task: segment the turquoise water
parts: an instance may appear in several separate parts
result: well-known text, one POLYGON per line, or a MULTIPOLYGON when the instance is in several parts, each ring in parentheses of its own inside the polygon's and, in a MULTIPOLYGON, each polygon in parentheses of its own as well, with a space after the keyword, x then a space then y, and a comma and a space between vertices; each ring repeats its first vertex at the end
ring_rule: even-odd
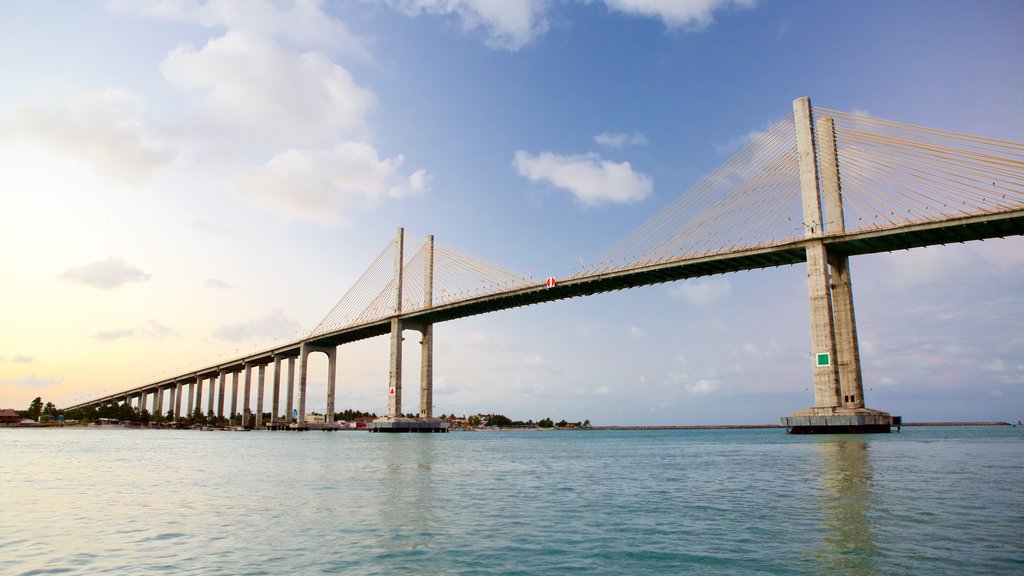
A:
POLYGON ((904 428, 900 435, 791 437, 778 430, 511 432, 467 432, 438 435, 389 435, 360 432, 216 432, 112 429, 0 430, 0 574, 631 574, 1024 574, 1024 435, 1018 427, 971 428, 904 428))

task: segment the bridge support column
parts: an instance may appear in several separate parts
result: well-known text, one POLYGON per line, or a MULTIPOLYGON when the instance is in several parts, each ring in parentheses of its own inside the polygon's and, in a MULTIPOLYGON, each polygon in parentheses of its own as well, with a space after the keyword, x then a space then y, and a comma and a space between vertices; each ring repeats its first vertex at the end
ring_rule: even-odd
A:
POLYGON ((189 382, 188 401, 186 407, 187 414, 184 416, 187 418, 191 418, 193 414, 194 407, 197 405, 195 401, 196 382, 189 382))
POLYGON ((242 406, 242 423, 243 427, 249 427, 252 413, 250 407, 251 373, 251 365, 245 363, 244 370, 243 399, 242 406))
POLYGON ((209 383, 208 389, 207 402, 207 409, 205 413, 207 415, 214 414, 214 405, 216 390, 216 382, 217 378, 215 376, 211 376, 207 378, 209 383))
POLYGON ((337 357, 337 347, 332 347, 327 351, 328 361, 328 375, 325 422, 332 425, 334 421, 336 385, 337 357))
POLYGON ((298 411, 297 427, 301 429, 307 429, 306 416, 306 402, 308 367, 308 358, 310 354, 317 352, 323 352, 328 358, 327 390, 325 423, 332 423, 335 409, 335 401, 337 358, 337 346, 316 346, 303 343, 300 348, 299 359, 298 411))
POLYGON ((288 357, 288 379, 286 405, 286 421, 291 422, 293 418, 294 400, 295 368, 295 357, 288 357))
POLYGON ((279 423, 280 415, 280 403, 281 357, 274 354, 273 371, 272 397, 271 402, 272 411, 271 418, 271 425, 275 426, 279 423))
POLYGON ((175 398, 173 404, 173 415, 175 419, 182 418, 181 410, 182 398, 184 384, 179 380, 176 384, 176 389, 175 398))
POLYGON ((389 388, 388 417, 397 418, 402 416, 402 333, 402 321, 395 317, 391 322, 391 332, 389 364, 389 388))
POLYGON ((433 335, 432 324, 426 324, 422 329, 421 352, 420 400, 419 413, 419 418, 432 418, 432 410, 433 406, 432 393, 432 376, 433 372, 432 368, 433 335))
POLYGON ((158 386, 155 393, 154 407, 153 411, 154 415, 163 415, 163 403, 164 389, 158 386))
POLYGON ((205 416, 202 409, 204 379, 200 375, 197 379, 195 386, 195 403, 193 409, 194 411, 198 411, 201 415, 205 416))
MULTIPOLYGON (((400 229, 396 238, 395 289, 394 299, 396 315, 391 322, 391 344, 389 394, 389 404, 387 417, 378 419, 369 424, 369 430, 376 432, 447 432, 449 424, 432 418, 432 370, 433 332, 431 323, 407 326, 422 332, 421 347, 420 397, 418 418, 405 418, 402 414, 402 332, 405 326, 401 317, 402 291, 402 230, 400 229)), ((425 243, 426 255, 424 286, 424 308, 431 308, 433 301, 432 289, 433 283, 434 251, 434 236, 428 236, 425 243)))
POLYGON ((218 381, 217 414, 217 418, 224 418, 225 393, 226 389, 226 381, 227 373, 224 369, 219 372, 218 381))
POLYGON ((230 403, 230 409, 229 414, 232 419, 237 415, 237 408, 239 376, 239 372, 236 370, 232 372, 232 381, 230 403))
POLYGON ((888 432, 892 424, 899 424, 900 419, 883 412, 865 409, 864 404, 848 256, 829 253, 822 239, 827 229, 829 234, 842 233, 845 229, 834 130, 831 118, 818 121, 818 142, 813 135, 810 100, 801 98, 793 102, 806 244, 812 349, 814 360, 814 386, 815 406, 781 419, 782 425, 795 433, 888 432), (822 197, 825 205, 825 219, 822 218, 822 197))
POLYGON ((257 398, 255 427, 259 429, 263 428, 263 417, 265 376, 266 365, 262 364, 258 366, 257 387, 257 398))

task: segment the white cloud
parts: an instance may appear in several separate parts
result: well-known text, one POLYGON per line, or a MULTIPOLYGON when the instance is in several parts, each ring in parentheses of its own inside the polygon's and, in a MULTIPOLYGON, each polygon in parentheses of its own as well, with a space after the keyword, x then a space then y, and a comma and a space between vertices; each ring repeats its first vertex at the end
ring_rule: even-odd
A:
POLYGON ((596 206, 608 203, 635 203, 647 197, 653 190, 653 180, 645 174, 634 171, 629 162, 619 163, 602 159, 596 154, 562 156, 547 151, 535 156, 519 149, 515 154, 514 164, 520 174, 533 182, 544 181, 571 192, 578 201, 589 206, 596 206))
POLYGON ((216 278, 210 278, 205 280, 203 285, 210 288, 225 289, 229 289, 234 287, 232 285, 220 279, 216 278))
POLYGON ((119 258, 110 257, 104 260, 98 261, 78 267, 73 267, 60 274, 58 278, 67 281, 107 290, 114 289, 131 282, 144 282, 150 279, 151 275, 139 268, 128 264, 119 258))
POLYGON ((540 366, 544 365, 544 360, 542 356, 537 354, 531 356, 524 359, 523 363, 528 366, 540 366))
POLYGON ((646 136, 639 132, 635 131, 631 133, 613 133, 605 132, 594 136, 594 140, 597 144, 611 148, 622 148, 625 146, 642 146, 647 144, 648 140, 646 136))
POLYGON ((295 53, 285 50, 273 41, 257 35, 231 29, 223 36, 212 39, 200 50, 181 45, 171 52, 162 64, 163 75, 172 86, 195 96, 200 120, 205 124, 229 128, 235 138, 247 136, 272 145, 322 145, 340 137, 363 137, 366 132, 365 116, 378 102, 373 92, 358 85, 348 71, 319 52, 295 53))
POLYGON ((637 339, 642 338, 647 335, 647 331, 640 327, 636 326, 629 326, 627 333, 630 338, 637 339))
POLYGON ((18 354, 12 357, 10 361, 16 363, 32 363, 35 359, 32 357, 18 354))
POLYGON ((723 278, 715 278, 703 280, 687 280, 668 289, 671 298, 682 300, 694 306, 706 306, 727 297, 731 291, 731 286, 728 280, 723 278))
POLYGON ((658 17, 670 28, 684 28, 695 31, 703 30, 714 21, 714 12, 735 7, 740 8, 750 8, 756 5, 756 0, 604 0, 605 4, 609 9, 637 16, 658 17))
POLYGON ((108 0, 108 7, 114 12, 138 15, 158 20, 195 24, 210 28, 227 28, 284 40, 299 46, 331 47, 364 59, 370 58, 360 40, 351 34, 343 22, 324 13, 319 0, 301 0, 285 3, 268 0, 246 0, 242 2, 231 0, 207 0, 203 3, 196 0, 108 0))
POLYGON ((117 90, 79 93, 64 104, 49 108, 36 105, 24 105, 13 109, 0 122, 4 139, 15 138, 34 142, 57 154, 86 162, 96 173, 110 181, 133 185, 141 184, 157 169, 173 160, 174 154, 150 134, 151 130, 140 118, 139 105, 135 96, 129 92, 117 90))
POLYGON ((716 391, 720 388, 720 381, 713 379, 701 379, 694 383, 690 384, 689 383, 684 386, 685 389, 688 393, 696 395, 702 395, 709 394, 716 391))
POLYGON ((177 331, 155 320, 150 320, 140 325, 132 328, 115 329, 97 332, 92 336, 96 339, 103 341, 113 341, 126 338, 142 338, 154 340, 162 340, 171 336, 178 335, 177 331))
POLYGON ((744 148, 752 143, 764 134, 766 130, 758 130, 754 129, 723 144, 714 144, 713 146, 716 152, 724 154, 736 152, 744 148))
POLYGON ((231 342, 241 342, 258 341, 272 338, 289 339, 294 338, 296 331, 300 328, 300 324, 296 321, 286 317, 281 310, 273 310, 259 317, 248 320, 227 324, 214 330, 213 335, 218 338, 231 342))
POLYGON ((415 16, 423 13, 447 15, 454 14, 460 19, 463 29, 467 31, 483 27, 489 37, 485 43, 492 48, 514 51, 521 49, 535 37, 541 35, 547 30, 548 24, 545 16, 548 0, 389 0, 389 4, 411 16, 415 16))
POLYGON ((43 388, 63 382, 63 376, 49 377, 44 376, 42 377, 32 374, 16 379, 0 380, 0 386, 15 386, 29 388, 43 388))
POLYGON ((376 150, 368 144, 356 142, 342 142, 327 150, 303 150, 291 149, 276 155, 265 164, 240 176, 237 185, 239 195, 255 198, 290 215, 325 222, 344 220, 352 209, 384 197, 401 198, 411 194, 425 192, 429 187, 429 175, 421 169, 406 177, 399 171, 405 159, 401 155, 386 159, 379 158, 376 150))

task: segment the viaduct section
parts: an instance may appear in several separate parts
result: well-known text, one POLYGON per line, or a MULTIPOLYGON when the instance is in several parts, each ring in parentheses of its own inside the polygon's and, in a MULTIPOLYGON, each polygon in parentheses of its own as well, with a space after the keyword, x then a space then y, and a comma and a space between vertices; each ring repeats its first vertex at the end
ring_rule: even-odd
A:
POLYGON ((179 418, 198 412, 222 417, 239 414, 255 428, 265 427, 262 415, 269 410, 271 428, 333 427, 338 347, 361 339, 390 335, 388 414, 372 423, 372 430, 391 432, 445 432, 447 424, 433 418, 433 324, 483 313, 659 283, 752 269, 806 263, 815 405, 780 420, 793 433, 852 432, 887 432, 900 418, 865 406, 849 260, 851 256, 1024 234, 1024 145, 921 128, 812 107, 807 97, 793 101, 793 114, 737 156, 757 169, 749 174, 714 173, 610 251, 611 256, 568 278, 536 282, 438 248, 430 235, 414 257, 415 268, 405 258, 405 234, 401 228, 378 261, 387 282, 371 286, 353 285, 372 297, 353 314, 322 324, 305 338, 286 345, 69 407, 121 402, 179 418), (419 407, 415 418, 403 417, 402 336, 406 329, 421 333, 419 407), (328 356, 326 420, 316 425, 306 424, 308 357, 316 352, 328 356), (452 295, 456 289, 438 281, 437 266, 444 265, 446 279, 468 273, 477 287, 489 273, 496 288, 452 295), (854 143, 840 146, 836 121, 845 121, 843 135, 854 143), (794 233, 782 230, 787 220, 802 221, 794 233), (269 403, 265 397, 267 368, 272 370, 269 403), (717 185, 721 196, 704 198, 717 185), (859 215, 850 230, 850 210, 859 215), (255 415, 251 413, 255 371, 255 415))

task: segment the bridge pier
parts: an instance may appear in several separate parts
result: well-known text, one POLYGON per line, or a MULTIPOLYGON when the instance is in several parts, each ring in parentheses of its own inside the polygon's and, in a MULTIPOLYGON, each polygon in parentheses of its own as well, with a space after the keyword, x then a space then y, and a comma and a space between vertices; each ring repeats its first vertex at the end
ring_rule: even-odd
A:
POLYGON ((819 119, 817 126, 817 143, 812 129, 811 106, 808 98, 800 98, 793 102, 805 232, 809 295, 815 405, 782 418, 780 423, 792 433, 848 433, 889 432, 892 425, 900 424, 900 418, 881 411, 866 409, 864 401, 848 256, 829 253, 823 241, 826 230, 830 234, 844 232, 845 228, 833 123, 830 118, 819 119), (822 219, 822 197, 826 219, 822 219))
MULTIPOLYGON (((300 365, 299 369, 298 404, 298 415, 296 426, 301 429, 306 428, 306 396, 307 390, 308 356, 314 352, 323 352, 328 358, 327 405, 325 417, 325 423, 333 423, 335 404, 336 374, 337 366, 337 346, 316 346, 303 343, 300 347, 299 353, 300 365)), ((290 373, 293 368, 289 367, 290 373)), ((288 387, 291 388, 291 382, 288 387)))
POLYGON ((263 429, 263 423, 264 391, 266 364, 258 364, 257 386, 256 417, 254 427, 257 429, 263 429))
MULTIPOLYGON (((368 430, 375 432, 448 432, 448 423, 432 418, 433 331, 431 323, 414 325, 404 323, 400 317, 402 310, 403 268, 404 259, 403 254, 404 231, 399 227, 395 240, 395 267, 394 306, 395 316, 391 321, 391 347, 389 367, 389 399, 387 416, 368 423, 368 430), (420 399, 418 418, 404 417, 402 413, 402 332, 407 327, 418 331, 422 334, 421 347, 420 399)), ((426 240, 426 254, 424 284, 424 308, 431 308, 433 301, 434 240, 431 234, 426 240)))
POLYGON ((239 372, 237 369, 232 372, 232 382, 230 402, 230 412, 229 414, 231 418, 235 417, 237 413, 237 408, 239 376, 239 372))
POLYGON ((184 384, 180 380, 176 382, 176 391, 174 400, 173 405, 173 415, 175 419, 182 418, 181 410, 182 398, 184 384))

